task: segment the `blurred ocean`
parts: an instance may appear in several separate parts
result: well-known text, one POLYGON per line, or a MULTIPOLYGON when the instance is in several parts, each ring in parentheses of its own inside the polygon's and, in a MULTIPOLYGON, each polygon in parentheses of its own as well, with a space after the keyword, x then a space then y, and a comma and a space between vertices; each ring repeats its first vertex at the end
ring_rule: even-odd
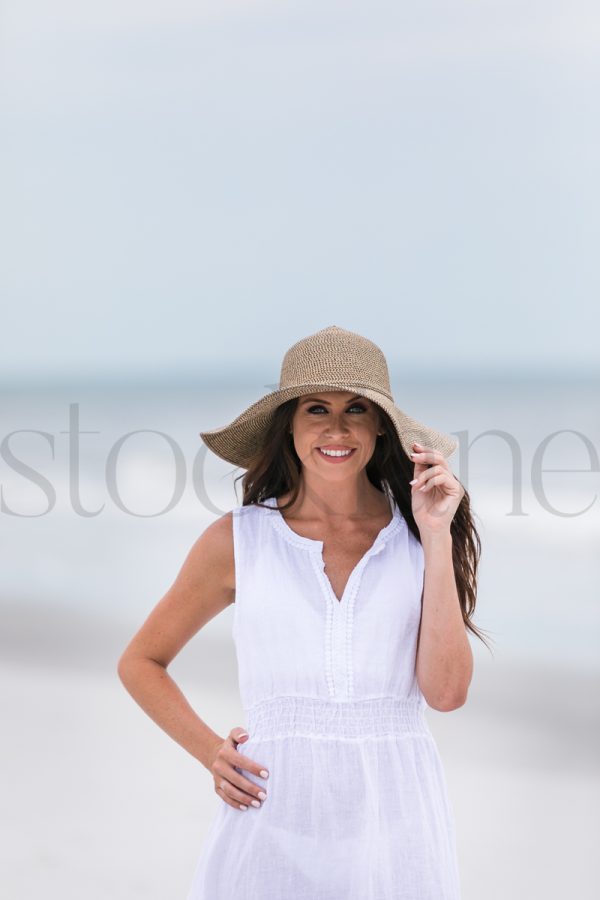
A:
MULTIPOLYGON (((241 502, 241 484, 234 490, 235 469, 206 451, 197 432, 223 425, 274 386, 248 381, 223 385, 155 381, 135 384, 23 385, 1 390, 0 659, 4 828, 0 834, 4 894, 12 900, 41 896, 51 900, 184 900, 209 825, 220 804, 210 774, 153 723, 122 688, 115 669, 120 652, 174 579, 191 545, 213 518, 241 502)), ((599 380, 563 378, 424 382, 415 377, 392 385, 398 405, 415 418, 458 437, 461 445, 449 462, 469 492, 483 546, 476 622, 493 640, 493 654, 471 637, 476 666, 467 704, 450 714, 426 711, 443 759, 456 820, 463 900, 595 899, 600 886, 597 844, 600 802, 599 744, 600 618, 600 435, 599 380)), ((238 697, 230 608, 207 624, 168 667, 196 711, 224 738, 235 725, 246 725, 238 697)))

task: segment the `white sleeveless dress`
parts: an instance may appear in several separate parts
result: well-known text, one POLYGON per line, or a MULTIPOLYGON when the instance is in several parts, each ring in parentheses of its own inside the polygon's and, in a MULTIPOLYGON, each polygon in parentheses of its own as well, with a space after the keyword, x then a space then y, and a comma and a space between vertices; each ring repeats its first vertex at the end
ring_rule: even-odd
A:
POLYGON ((300 536, 289 527, 272 496, 268 509, 250 505, 233 508, 236 592, 232 632, 237 652, 240 694, 249 738, 238 746, 239 751, 269 769, 268 780, 244 771, 244 775, 267 790, 260 808, 236 809, 222 801, 202 848, 187 900, 460 900, 460 890, 453 814, 438 748, 424 716, 425 702, 414 673, 424 571, 424 553, 393 499, 393 517, 351 573, 341 600, 337 600, 325 571, 322 542, 300 536))

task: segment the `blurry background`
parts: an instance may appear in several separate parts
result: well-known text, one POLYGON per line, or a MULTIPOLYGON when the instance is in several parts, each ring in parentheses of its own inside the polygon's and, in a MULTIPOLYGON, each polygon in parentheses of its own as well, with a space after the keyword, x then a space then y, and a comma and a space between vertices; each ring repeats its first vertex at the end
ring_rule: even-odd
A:
MULTIPOLYGON (((376 341, 388 358, 395 401, 410 415, 460 439, 450 464, 470 493, 483 546, 476 622, 494 641, 493 656, 474 638, 475 671, 467 704, 451 714, 426 711, 443 758, 456 817, 464 900, 595 898, 598 892, 600 602, 598 311, 600 14, 592 2, 306 2, 94 2, 5 0, 0 18, 2 316, 0 474, 0 608, 3 810, 0 849, 5 897, 71 900, 184 900, 218 798, 209 772, 155 725, 124 690, 115 671, 120 652, 173 581, 192 543, 214 518, 242 501, 239 471, 206 452, 197 432, 224 424, 278 383, 281 358, 292 342, 334 323, 376 341)), ((229 609, 198 633, 169 668, 195 709, 220 735, 243 723, 229 609)))

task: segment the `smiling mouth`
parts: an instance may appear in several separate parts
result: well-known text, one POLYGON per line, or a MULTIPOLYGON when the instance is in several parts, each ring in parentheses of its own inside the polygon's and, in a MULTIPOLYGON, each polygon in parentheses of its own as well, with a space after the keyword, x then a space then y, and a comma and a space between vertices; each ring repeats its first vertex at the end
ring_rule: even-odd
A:
POLYGON ((320 455, 326 458, 331 459, 347 459, 354 453, 356 448, 349 448, 345 451, 337 450, 326 451, 319 447, 315 449, 317 449, 320 455))

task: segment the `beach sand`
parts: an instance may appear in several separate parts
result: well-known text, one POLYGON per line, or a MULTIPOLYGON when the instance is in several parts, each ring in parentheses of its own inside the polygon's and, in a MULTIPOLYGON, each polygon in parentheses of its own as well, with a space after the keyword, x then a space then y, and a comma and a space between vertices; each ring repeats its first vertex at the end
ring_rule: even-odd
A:
MULTIPOLYGON (((208 826, 222 801, 215 793, 211 774, 154 724, 123 688, 116 673, 117 658, 131 636, 131 630, 83 615, 3 604, 1 633, 3 817, 2 842, 3 897, 19 900, 43 896, 45 900, 184 900, 208 826)), ((477 649, 474 676, 466 706, 450 713, 426 712, 443 760, 456 819, 463 900, 563 900, 566 896, 589 900, 598 896, 600 873, 596 851, 600 813, 598 672, 545 667, 506 660, 477 649)), ((233 642, 216 638, 207 625, 168 668, 200 716, 225 738, 232 726, 246 725, 237 691, 237 673, 233 642)))

